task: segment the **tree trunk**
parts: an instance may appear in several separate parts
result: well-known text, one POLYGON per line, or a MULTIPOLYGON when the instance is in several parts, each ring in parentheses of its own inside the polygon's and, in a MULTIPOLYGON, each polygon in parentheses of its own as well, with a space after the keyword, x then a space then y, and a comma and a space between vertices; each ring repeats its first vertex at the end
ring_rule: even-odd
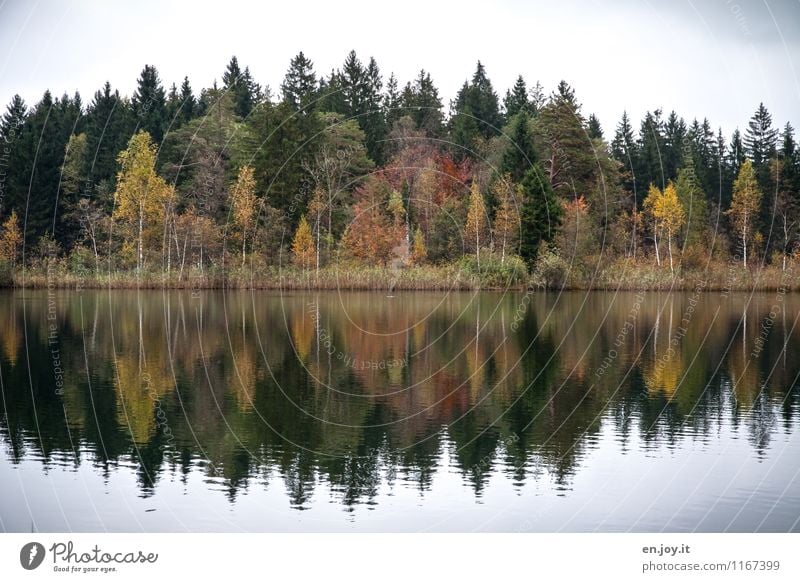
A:
POLYGON ((668 234, 668 249, 671 273, 673 273, 674 275, 673 261, 671 245, 671 234, 668 234))
POLYGON ((657 266, 660 267, 661 265, 660 261, 659 246, 657 232, 658 227, 656 226, 654 230, 654 238, 657 266))

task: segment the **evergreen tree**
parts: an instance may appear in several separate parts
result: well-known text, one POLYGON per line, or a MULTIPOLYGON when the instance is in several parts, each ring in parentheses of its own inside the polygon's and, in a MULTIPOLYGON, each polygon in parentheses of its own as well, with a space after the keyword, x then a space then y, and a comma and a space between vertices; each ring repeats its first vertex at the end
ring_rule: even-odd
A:
POLYGON ((746 153, 740 131, 737 128, 732 135, 731 141, 728 150, 728 156, 731 171, 733 172, 734 176, 738 175, 740 169, 746 158, 746 153))
POLYGON ((516 114, 509 122, 507 131, 508 143, 504 150, 500 170, 500 174, 509 175, 514 182, 519 183, 537 161, 531 129, 531 119, 524 110, 516 114))
POLYGON ((156 67, 146 64, 137 82, 137 87, 131 100, 131 108, 135 118, 137 130, 146 131, 157 144, 162 142, 168 121, 165 92, 161 84, 156 67))
POLYGON ((562 81, 546 105, 540 109, 535 121, 535 134, 537 150, 541 158, 544 169, 554 190, 570 198, 586 194, 594 189, 597 169, 597 153, 587 134, 585 123, 573 90, 566 82, 562 81))
POLYGON ((65 149, 72 131, 82 127, 82 116, 79 99, 71 99, 65 95, 61 100, 52 98, 51 92, 47 91, 26 117, 13 148, 9 148, 8 174, 6 179, 7 207, 16 209, 22 223, 27 246, 31 246, 43 235, 59 236, 64 233, 63 213, 59 212, 58 194, 65 149))
POLYGON ((27 115, 27 108, 23 99, 17 93, 12 99, 7 108, 0 121, 0 136, 5 144, 9 145, 17 139, 27 115))
POLYGON ((402 105, 404 109, 404 115, 410 115, 414 121, 417 128, 424 131, 431 136, 438 136, 442 134, 443 128, 443 122, 442 103, 436 88, 428 72, 422 69, 419 73, 413 84, 408 84, 401 97, 402 105))
POLYGON ((348 107, 343 90, 343 86, 342 75, 333 69, 327 79, 320 79, 320 90, 319 88, 320 98, 318 104, 321 111, 344 114, 348 115, 348 107))
POLYGON ((386 121, 387 127, 391 129, 396 121, 405 114, 402 108, 402 95, 399 89, 398 83, 394 73, 391 73, 386 86, 386 92, 383 101, 384 117, 386 121))
POLYGON ((308 111, 314 107, 319 88, 312 61, 301 51, 290 62, 290 66, 281 85, 284 100, 296 111, 308 111))
POLYGON ((512 89, 507 92, 504 101, 505 116, 508 121, 522 110, 530 115, 533 114, 533 108, 528 96, 528 90, 523 77, 519 75, 512 89))
POLYGON ((604 136, 599 120, 594 114, 590 114, 588 121, 587 132, 590 138, 595 139, 602 140, 604 136))
POLYGON ((798 226, 800 222, 800 168, 793 127, 787 122, 782 133, 780 155, 773 163, 773 180, 777 185, 775 222, 782 258, 782 269, 786 270, 788 257, 796 246, 800 237, 798 226))
POLYGON ((118 91, 112 91, 110 83, 106 82, 101 90, 97 91, 87 109, 86 118, 87 149, 86 156, 87 167, 85 171, 88 186, 93 190, 100 206, 110 211, 112 203, 111 193, 114 189, 114 183, 118 169, 117 156, 126 146, 134 130, 135 124, 134 114, 128 101, 121 97, 118 91))
POLYGON ((184 123, 192 120, 195 114, 196 102, 188 77, 185 77, 180 88, 180 115, 184 123))
POLYGON ((374 58, 370 58, 365 74, 365 83, 363 99, 364 107, 364 112, 359 118, 361 127, 365 134, 367 151, 371 159, 377 164, 383 164, 385 160, 386 137, 388 132, 382 104, 382 89, 383 83, 379 68, 374 58))
POLYGON ((498 98, 482 64, 479 60, 471 82, 463 85, 451 107, 452 111, 450 123, 451 140, 462 149, 461 154, 473 152, 480 148, 484 141, 497 134, 502 120, 500 113, 498 98))
POLYGON ((678 199, 683 209, 686 218, 682 233, 684 242, 688 244, 695 244, 703 242, 703 236, 706 230, 707 218, 707 206, 705 194, 695 169, 694 158, 686 151, 681 168, 678 173, 675 189, 678 199))
POLYGON ((666 178, 663 166, 662 153, 664 149, 663 124, 661 117, 661 109, 653 112, 647 112, 642 122, 639 134, 638 151, 636 173, 636 179, 639 184, 654 184, 663 188, 666 182, 666 178))
POLYGON ((757 171, 768 163, 769 160, 775 156, 778 137, 778 129, 772 127, 772 117, 762 102, 752 117, 748 124, 744 139, 744 145, 747 153, 757 171))
POLYGON ((521 184, 522 202, 520 212, 520 254, 530 265, 535 261, 541 243, 545 241, 551 241, 557 232, 561 217, 561 207, 540 165, 536 163, 526 173, 521 184))
POLYGON ((673 110, 668 116, 664 128, 664 145, 663 162, 665 176, 667 180, 675 180, 684 155, 684 140, 687 134, 687 130, 685 121, 677 115, 673 110))

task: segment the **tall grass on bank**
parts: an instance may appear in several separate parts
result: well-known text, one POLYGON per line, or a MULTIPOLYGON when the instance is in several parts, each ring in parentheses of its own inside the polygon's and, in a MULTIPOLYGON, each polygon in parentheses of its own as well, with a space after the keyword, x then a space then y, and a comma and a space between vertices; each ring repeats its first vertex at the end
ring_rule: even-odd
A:
POLYGON ((604 264, 600 261, 591 269, 573 267, 556 254, 544 252, 530 272, 518 257, 507 257, 503 262, 495 256, 481 256, 480 265, 474 256, 465 257, 453 264, 413 266, 397 268, 351 264, 330 265, 319 269, 304 270, 293 266, 224 269, 216 268, 187 270, 182 273, 154 270, 137 273, 133 271, 114 271, 74 270, 64 261, 56 260, 48 264, 12 271, 7 264, 0 264, 0 287, 113 289, 138 288, 165 289, 236 289, 293 290, 311 289, 332 290, 419 291, 531 289, 664 290, 747 291, 800 290, 800 261, 792 260, 784 271, 780 265, 758 266, 745 270, 739 262, 719 261, 677 269, 673 275, 668 268, 659 268, 649 259, 617 259, 604 264))

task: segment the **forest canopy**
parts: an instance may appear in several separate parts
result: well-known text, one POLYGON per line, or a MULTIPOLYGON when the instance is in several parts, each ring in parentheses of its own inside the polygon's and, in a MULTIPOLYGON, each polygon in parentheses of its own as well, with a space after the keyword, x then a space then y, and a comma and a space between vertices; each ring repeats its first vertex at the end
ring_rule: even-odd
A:
POLYGON ((374 57, 364 61, 352 50, 339 68, 322 75, 302 52, 293 58, 277 91, 261 85, 234 56, 213 86, 196 90, 188 78, 165 87, 155 66, 144 66, 132 95, 124 96, 107 82, 86 102, 79 94, 56 97, 49 90, 32 106, 15 94, 0 121, 0 268, 7 285, 21 269, 38 270, 56 262, 61 272, 93 277, 116 272, 180 283, 200 271, 225 278, 283 268, 317 275, 329 268, 435 269, 454 265, 489 285, 524 283, 532 277, 546 285, 586 286, 614 276, 623 261, 664 277, 731 264, 746 273, 761 265, 788 272, 797 258, 800 240, 800 159, 792 125, 777 126, 764 104, 759 104, 744 128, 726 136, 706 118, 687 120, 674 111, 650 110, 636 126, 625 112, 615 128, 602 128, 597 117, 584 109, 573 87, 563 80, 550 92, 521 76, 501 95, 480 62, 447 105, 428 71, 404 83, 382 72, 374 57))

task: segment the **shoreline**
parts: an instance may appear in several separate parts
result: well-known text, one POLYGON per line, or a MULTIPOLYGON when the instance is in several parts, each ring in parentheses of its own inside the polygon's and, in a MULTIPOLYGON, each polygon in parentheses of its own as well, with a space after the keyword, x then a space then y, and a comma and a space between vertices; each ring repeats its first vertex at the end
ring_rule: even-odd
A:
POLYGON ((485 276, 466 272, 455 265, 413 267, 397 270, 378 267, 352 267, 303 272, 296 269, 265 269, 259 272, 241 271, 227 273, 197 272, 179 277, 156 272, 145 273, 140 276, 129 271, 120 271, 98 274, 78 274, 62 270, 26 269, 5 278, 0 285, 1 289, 115 289, 188 290, 337 291, 504 291, 535 292, 560 291, 607 291, 776 292, 800 292, 800 278, 793 267, 782 270, 769 265, 749 271, 727 264, 716 264, 705 270, 688 270, 674 274, 640 263, 626 265, 612 265, 592 277, 569 272, 545 278, 539 272, 513 280, 492 274, 485 276))

